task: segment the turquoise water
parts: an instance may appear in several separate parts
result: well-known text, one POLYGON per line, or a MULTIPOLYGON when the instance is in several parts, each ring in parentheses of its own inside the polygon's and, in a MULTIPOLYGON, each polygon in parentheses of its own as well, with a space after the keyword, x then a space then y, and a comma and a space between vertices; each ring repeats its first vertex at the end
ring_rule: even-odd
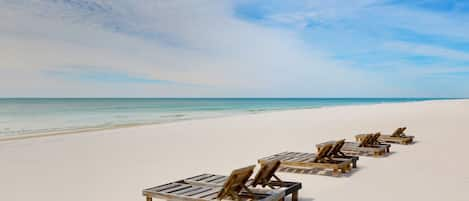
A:
POLYGON ((420 98, 346 98, 294 98, 290 99, 272 98, 205 99, 137 98, 133 99, 119 98, 107 98, 97 99, 93 98, 69 99, 28 98, 24 99, 0 99, 0 137, 30 134, 36 134, 56 132, 71 132, 86 129, 103 129, 135 125, 161 123, 200 118, 208 118, 240 114, 245 114, 277 110, 313 108, 332 106, 366 104, 388 103, 433 100, 420 98))

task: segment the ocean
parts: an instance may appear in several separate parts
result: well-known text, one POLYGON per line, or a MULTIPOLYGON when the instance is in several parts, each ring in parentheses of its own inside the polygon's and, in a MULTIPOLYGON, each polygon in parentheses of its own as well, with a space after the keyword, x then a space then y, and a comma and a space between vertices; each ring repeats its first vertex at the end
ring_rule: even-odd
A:
POLYGON ((27 135, 36 135, 55 133, 76 132, 90 130, 106 129, 138 125, 163 123, 186 120, 244 114, 249 114, 269 111, 326 107, 334 106, 408 102, 414 101, 435 100, 430 98, 6 98, 0 100, 0 138, 27 135))

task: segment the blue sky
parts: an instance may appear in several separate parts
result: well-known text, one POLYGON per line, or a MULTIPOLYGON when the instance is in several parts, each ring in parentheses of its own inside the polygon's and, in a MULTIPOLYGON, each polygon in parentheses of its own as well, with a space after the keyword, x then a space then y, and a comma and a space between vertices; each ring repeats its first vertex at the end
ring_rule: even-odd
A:
POLYGON ((139 1, 117 0, 113 1, 91 0, 0 0, 0 17, 5 20, 0 21, 0 52, 4 57, 0 62, 0 96, 11 97, 35 96, 48 97, 269 97, 469 97, 469 1, 389 1, 366 0, 336 1, 312 1, 248 0, 228 1, 206 0, 186 1, 182 0, 166 1, 143 0, 139 1))

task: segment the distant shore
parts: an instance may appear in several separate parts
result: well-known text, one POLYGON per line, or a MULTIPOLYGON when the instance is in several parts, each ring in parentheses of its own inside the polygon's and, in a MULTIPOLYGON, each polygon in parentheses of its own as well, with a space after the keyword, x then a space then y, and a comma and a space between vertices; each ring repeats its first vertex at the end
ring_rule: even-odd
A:
MULTIPOLYGON (((123 123, 115 125, 110 125, 92 126, 72 128, 56 129, 46 129, 35 131, 31 131, 22 133, 5 135, 0 135, 0 142, 3 141, 17 140, 33 138, 40 137, 44 137, 60 135, 75 134, 97 131, 116 129, 123 128, 152 125, 185 121, 201 119, 208 119, 224 117, 255 114, 269 112, 276 112, 292 110, 302 110, 315 109, 319 108, 319 107, 313 108, 296 108, 292 107, 292 108, 265 109, 256 109, 246 110, 249 112, 231 113, 227 113, 204 117, 204 116, 193 118, 178 118, 165 121, 158 122, 136 123, 123 123)), ((362 105, 383 104, 390 104, 401 103, 399 102, 386 102, 382 103, 378 102, 376 103, 365 103, 362 105)), ((327 105, 322 107, 335 107, 352 106, 354 105, 327 105)), ((416 100, 420 102, 423 101, 438 101, 431 99, 428 100, 424 99, 420 100, 416 100)), ((171 115, 178 117, 184 117, 184 115, 171 115)), ((23 101, 29 99, 22 99, 23 101)))

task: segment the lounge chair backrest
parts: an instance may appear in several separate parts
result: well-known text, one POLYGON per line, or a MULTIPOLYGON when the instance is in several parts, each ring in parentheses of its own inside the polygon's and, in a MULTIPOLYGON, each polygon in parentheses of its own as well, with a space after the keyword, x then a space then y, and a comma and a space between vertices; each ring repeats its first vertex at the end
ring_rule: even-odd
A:
POLYGON ((273 177, 279 181, 281 182, 281 181, 275 174, 276 170, 277 170, 281 163, 279 160, 272 160, 274 161, 269 161, 265 163, 261 163, 261 167, 254 178, 253 183, 252 181, 252 186, 255 187, 258 185, 262 185, 262 187, 264 187, 269 184, 269 183, 272 178, 273 177))
POLYGON ((217 199, 221 200, 230 195, 233 199, 237 200, 238 199, 238 195, 242 189, 244 189, 248 191, 245 185, 245 184, 248 180, 254 171, 255 165, 252 165, 247 167, 234 170, 225 182, 222 189, 220 191, 217 196, 217 199))
POLYGON ((405 135, 404 131, 408 128, 406 127, 402 127, 401 130, 402 128, 401 135, 401 136, 405 136, 405 135))
POLYGON ((377 133, 372 135, 372 138, 371 136, 370 140, 367 145, 379 144, 378 138, 379 138, 381 134, 379 132, 377 133))
POLYGON ((326 157, 330 150, 332 149, 333 145, 334 144, 328 144, 320 148, 313 162, 319 162, 325 157, 326 157))
POLYGON ((402 128, 398 128, 390 135, 393 137, 397 137, 401 136, 401 135, 406 128, 404 127, 402 128))
POLYGON ((364 147, 368 145, 372 136, 372 134, 366 134, 365 136, 359 144, 359 147, 364 147))
POLYGON ((337 141, 331 149, 327 156, 330 157, 332 157, 338 155, 338 154, 345 143, 345 139, 344 139, 337 141))

